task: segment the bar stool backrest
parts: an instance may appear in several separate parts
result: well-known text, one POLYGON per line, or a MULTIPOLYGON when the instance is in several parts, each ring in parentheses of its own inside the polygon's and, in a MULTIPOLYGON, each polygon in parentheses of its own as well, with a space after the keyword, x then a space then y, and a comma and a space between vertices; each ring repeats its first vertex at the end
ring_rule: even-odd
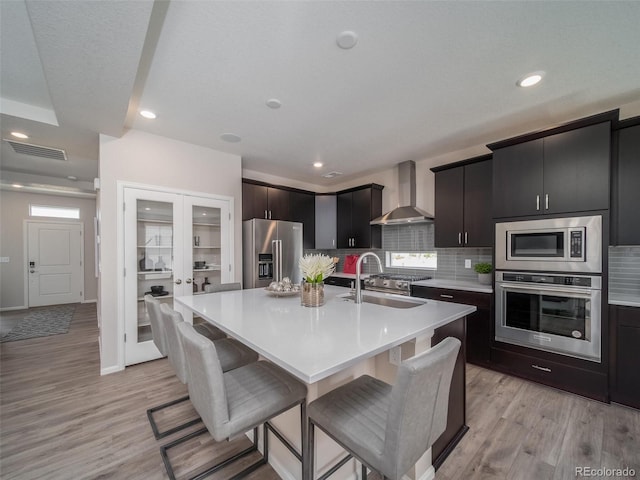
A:
POLYGON ((395 383, 392 389, 390 405, 387 418, 384 450, 385 468, 381 473, 391 478, 399 478, 410 469, 445 430, 447 421, 449 393, 454 367, 461 343, 458 339, 449 337, 431 349, 403 362, 398 370, 395 383))
POLYGON ((186 322, 181 322, 177 327, 184 350, 189 380, 187 384, 191 401, 194 407, 202 419, 205 425, 216 441, 221 441, 228 438, 228 431, 225 427, 229 420, 229 415, 225 385, 222 368, 216 350, 214 343, 199 334, 194 330, 192 325, 186 322))
POLYGON ((238 282, 231 282, 233 283, 211 284, 207 284, 204 289, 206 293, 213 293, 227 291, 241 290, 241 284, 238 282))
POLYGON ((150 321, 153 342, 163 356, 167 356, 167 345, 166 334, 164 330, 160 316, 161 315, 160 308, 160 303, 152 295, 148 294, 144 296, 147 313, 150 321))

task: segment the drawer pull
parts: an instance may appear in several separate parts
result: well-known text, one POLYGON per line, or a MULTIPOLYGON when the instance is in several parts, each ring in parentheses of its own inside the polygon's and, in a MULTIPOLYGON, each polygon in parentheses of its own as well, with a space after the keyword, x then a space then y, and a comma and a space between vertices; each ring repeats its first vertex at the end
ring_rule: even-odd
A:
POLYGON ((546 372, 551 373, 552 370, 548 368, 539 366, 534 364, 531 365, 531 366, 536 369, 546 372))
POLYGON ((453 299, 453 296, 451 295, 444 294, 440 294, 440 297, 444 298, 453 299))

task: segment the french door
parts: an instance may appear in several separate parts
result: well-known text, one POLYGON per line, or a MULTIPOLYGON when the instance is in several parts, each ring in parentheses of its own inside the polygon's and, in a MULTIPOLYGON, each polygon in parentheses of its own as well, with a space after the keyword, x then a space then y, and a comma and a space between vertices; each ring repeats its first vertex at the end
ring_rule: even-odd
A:
POLYGON ((159 358, 161 354, 154 345, 148 316, 143 298, 148 294, 180 311, 186 321, 193 322, 191 312, 174 303, 175 297, 205 293, 206 284, 217 284, 231 281, 231 248, 233 231, 230 218, 230 199, 202 197, 185 194, 124 187, 124 263, 125 364, 129 365, 159 358))

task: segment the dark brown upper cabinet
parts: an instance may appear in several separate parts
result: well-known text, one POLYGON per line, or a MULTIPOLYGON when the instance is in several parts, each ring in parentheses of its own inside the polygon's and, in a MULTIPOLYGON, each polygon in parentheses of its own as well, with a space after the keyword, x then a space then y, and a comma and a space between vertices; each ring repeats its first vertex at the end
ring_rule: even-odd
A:
POLYGON ((610 184, 611 121, 618 115, 616 111, 591 117, 567 126, 489 145, 493 152, 493 218, 568 213, 609 209, 610 184))
POLYGON ((491 155, 486 155, 454 164, 430 169, 435 173, 435 247, 439 248, 467 246, 472 247, 489 247, 493 246, 492 221, 492 164, 491 155))
POLYGON ((618 130, 615 134, 615 138, 617 145, 617 160, 614 171, 612 218, 612 244, 617 245, 640 245, 640 214, 638 210, 640 203, 640 117, 621 122, 625 127, 618 130))
POLYGON ((337 193, 337 248, 381 248, 382 239, 381 234, 381 227, 377 225, 370 226, 369 222, 382 214, 382 193, 383 185, 371 184, 343 191, 337 193))
POLYGON ((290 197, 290 191, 269 186, 251 183, 243 182, 243 220, 248 220, 254 218, 258 218, 278 220, 289 220, 290 197))

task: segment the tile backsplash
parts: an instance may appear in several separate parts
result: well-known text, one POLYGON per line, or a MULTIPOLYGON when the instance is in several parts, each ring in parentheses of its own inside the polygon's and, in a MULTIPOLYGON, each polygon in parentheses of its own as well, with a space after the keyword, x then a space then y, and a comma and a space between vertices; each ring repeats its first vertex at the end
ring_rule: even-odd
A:
POLYGON ((615 295, 632 296, 640 298, 640 246, 627 246, 625 247, 609 247, 609 295, 615 295))
MULTIPOLYGON (((428 275, 438 279, 457 280, 477 280, 477 275, 472 268, 465 268, 465 259, 471 260, 471 265, 481 262, 492 262, 492 248, 450 248, 442 249, 434 247, 434 225, 430 223, 422 223, 418 224, 388 225, 382 226, 382 249, 309 250, 308 252, 319 252, 340 258, 337 271, 342 272, 346 255, 363 253, 367 251, 373 251, 379 255, 384 266, 386 251, 411 252, 436 251, 438 256, 438 267, 436 271, 431 270, 398 268, 385 268, 385 273, 400 273, 414 275, 428 275)), ((369 260, 363 267, 363 273, 377 273, 377 264, 369 260)))

